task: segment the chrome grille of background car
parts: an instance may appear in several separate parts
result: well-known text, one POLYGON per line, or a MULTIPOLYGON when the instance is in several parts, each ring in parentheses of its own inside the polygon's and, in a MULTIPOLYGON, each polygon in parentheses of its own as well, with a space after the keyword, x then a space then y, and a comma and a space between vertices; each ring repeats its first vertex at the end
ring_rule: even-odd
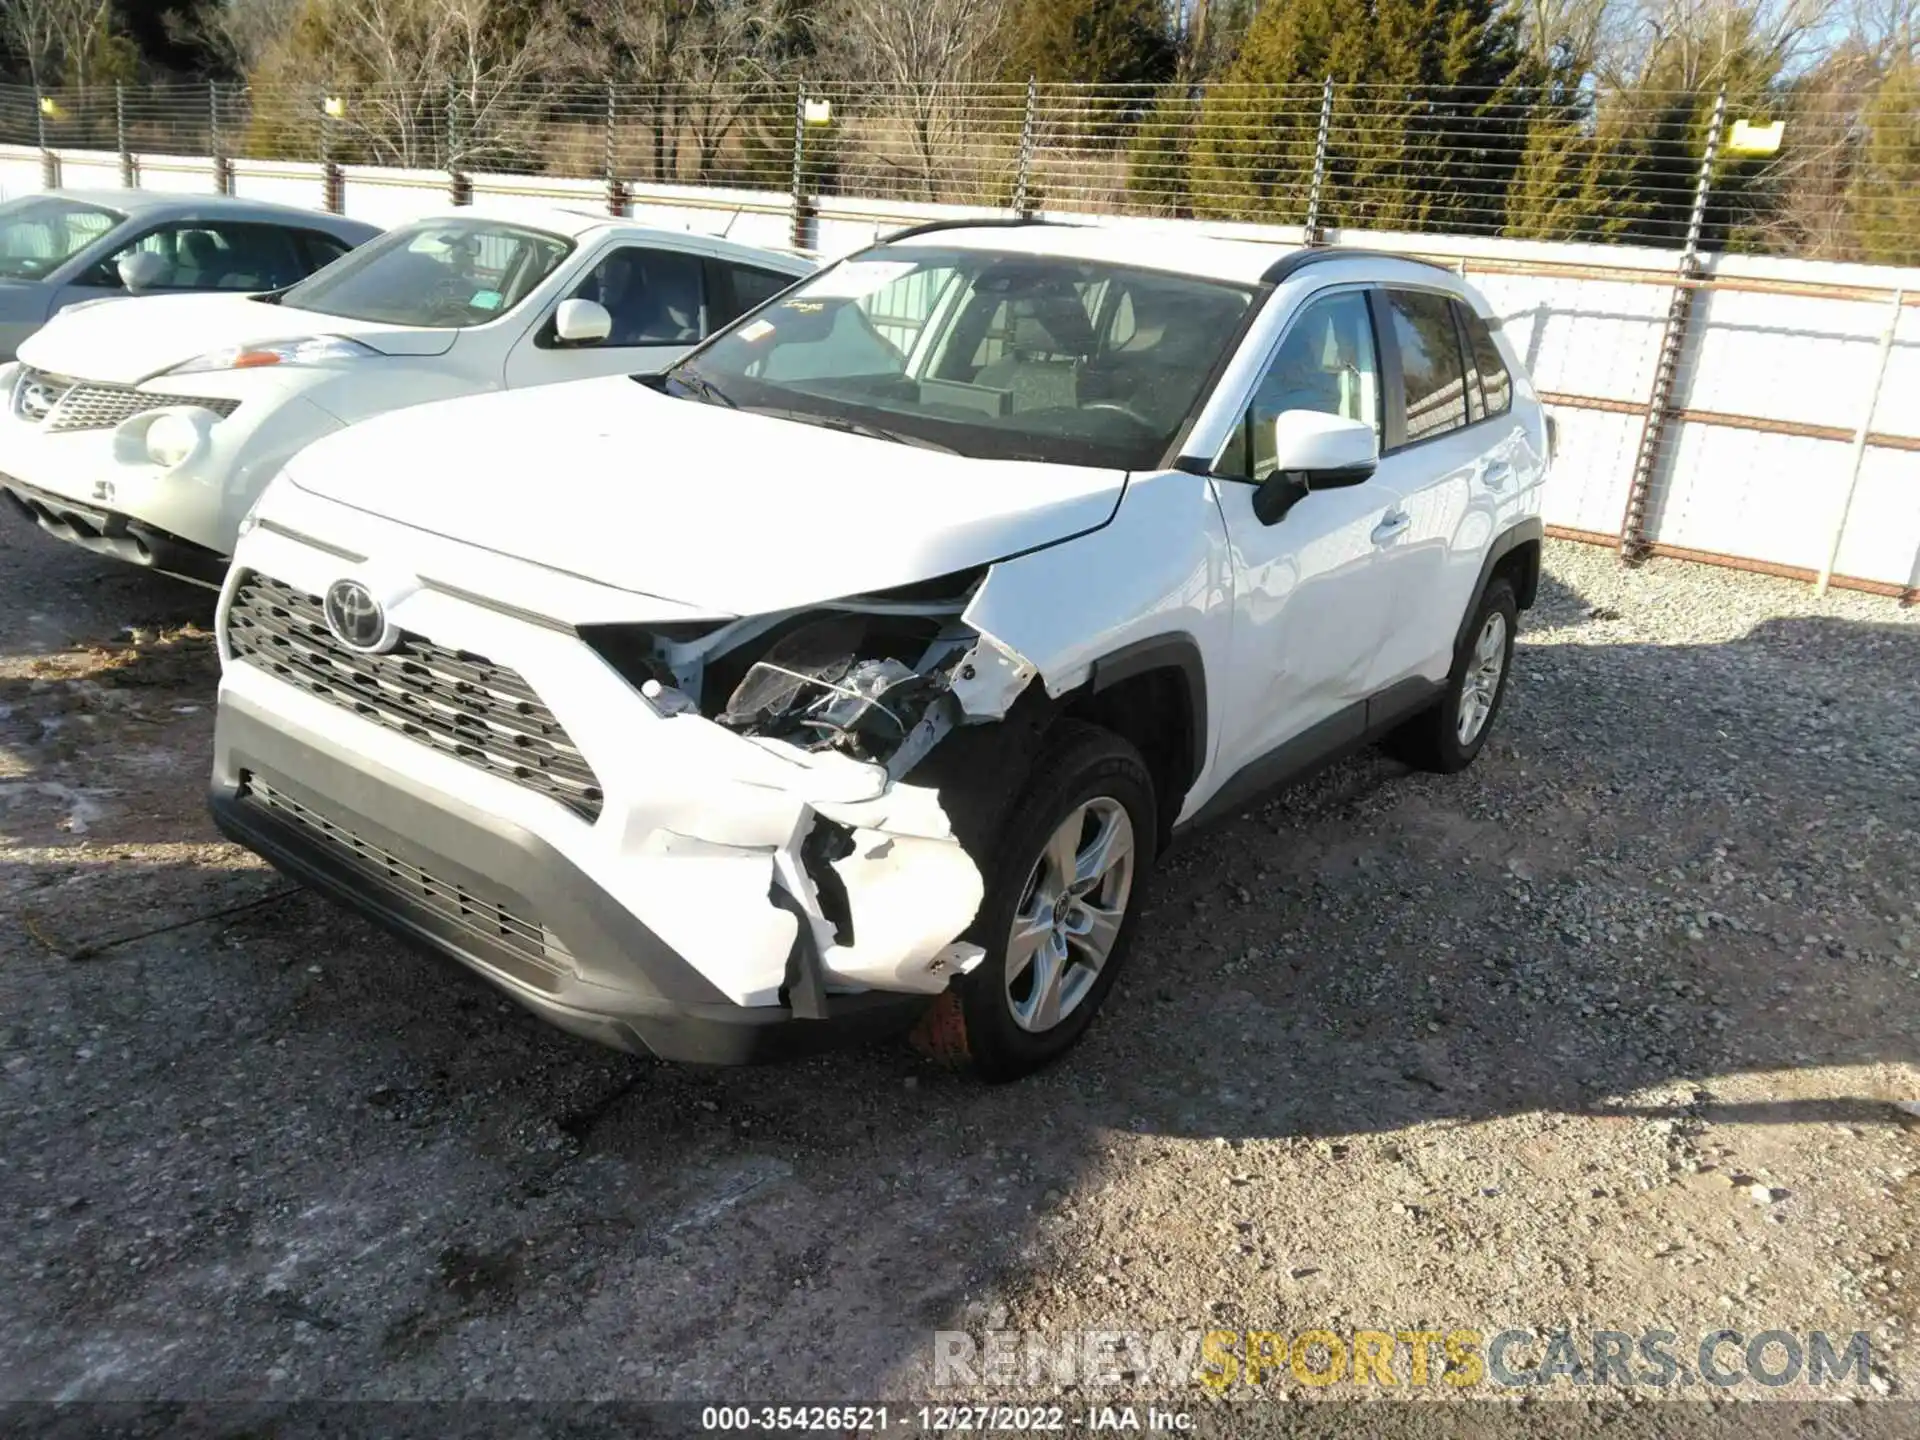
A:
POLYGON ((255 774, 242 773, 240 795, 305 831, 346 864, 382 886, 429 910, 468 934, 558 977, 573 969, 572 958, 560 941, 539 922, 523 918, 495 901, 487 900, 442 879, 375 844, 282 791, 255 774))
POLYGON ((227 617, 227 639, 233 655, 368 720, 553 799, 591 821, 603 808, 598 779, 555 716, 516 672, 474 653, 452 650, 408 632, 394 651, 374 655, 347 648, 326 627, 322 599, 255 572, 246 572, 236 587, 227 617))

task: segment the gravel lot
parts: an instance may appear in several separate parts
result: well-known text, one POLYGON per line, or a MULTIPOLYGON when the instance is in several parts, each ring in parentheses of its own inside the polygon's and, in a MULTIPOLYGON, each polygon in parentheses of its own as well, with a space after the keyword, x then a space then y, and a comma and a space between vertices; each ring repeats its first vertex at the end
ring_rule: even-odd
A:
MULTIPOLYGON (((1920 1386, 1910 1335, 1920 1313, 1920 1122, 1897 1105, 1920 1100, 1920 617, 1887 601, 1664 561, 1625 572, 1607 552, 1556 544, 1494 743, 1466 777, 1420 777, 1373 753, 1179 847, 1165 863, 1127 977, 1079 1053, 1036 1081, 986 1089, 891 1046, 768 1071, 696 1072, 613 1055, 545 1028, 460 971, 409 952, 217 841, 201 809, 214 683, 209 596, 75 553, 0 519, 0 1234, 0 1398, 599 1397, 782 1401, 928 1395, 936 1329, 1666 1329, 1687 1338, 1718 1329, 1868 1332, 1875 1368, 1840 1389, 1870 1401, 1920 1386)), ((1284 1376, 1265 1394, 1334 1395, 1284 1376)))

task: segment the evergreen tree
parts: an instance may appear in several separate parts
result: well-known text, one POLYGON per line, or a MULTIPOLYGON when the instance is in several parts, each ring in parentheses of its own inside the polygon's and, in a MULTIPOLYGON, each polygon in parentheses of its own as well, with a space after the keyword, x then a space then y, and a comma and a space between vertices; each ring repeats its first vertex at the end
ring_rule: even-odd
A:
POLYGON ((1177 61, 1176 41, 1169 27, 1169 16, 1161 0, 1013 0, 1007 20, 1008 78, 1023 81, 1030 75, 1044 82, 1116 85, 1151 85, 1171 77, 1177 61))
POLYGON ((1916 209, 1920 207, 1920 68, 1911 58, 1896 61, 1876 88, 1866 108, 1864 119, 1865 136, 1849 196, 1859 251, 1865 260, 1912 265, 1920 260, 1920 235, 1916 235, 1916 209))
POLYGON ((1304 219, 1317 137, 1322 80, 1330 75, 1337 87, 1321 223, 1349 227, 1497 230, 1504 193, 1525 140, 1524 96, 1536 86, 1537 67, 1523 52, 1513 16, 1495 0, 1296 0, 1258 9, 1233 64, 1205 97, 1193 149, 1193 204, 1198 213, 1283 223, 1304 219))

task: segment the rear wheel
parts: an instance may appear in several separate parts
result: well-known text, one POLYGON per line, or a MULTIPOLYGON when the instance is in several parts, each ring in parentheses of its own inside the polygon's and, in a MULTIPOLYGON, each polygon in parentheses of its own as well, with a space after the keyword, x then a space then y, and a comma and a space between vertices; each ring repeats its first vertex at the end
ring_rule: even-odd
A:
POLYGON ((1494 578, 1483 593, 1439 702, 1407 721, 1389 736, 1386 748, 1410 765, 1439 773, 1455 773, 1469 766, 1484 746, 1505 693, 1517 624, 1518 608, 1511 584, 1504 578, 1494 578))
POLYGON ((1053 730, 1036 761, 1026 790, 989 854, 975 856, 987 878, 987 894, 969 937, 988 952, 978 967, 941 1001, 920 1034, 924 1045, 947 1059, 962 1059, 991 1081, 1015 1079, 1051 1062, 1079 1040, 1111 988, 1131 940, 1133 918, 1153 855, 1156 815, 1151 779, 1135 747, 1106 730, 1064 721, 1053 730))

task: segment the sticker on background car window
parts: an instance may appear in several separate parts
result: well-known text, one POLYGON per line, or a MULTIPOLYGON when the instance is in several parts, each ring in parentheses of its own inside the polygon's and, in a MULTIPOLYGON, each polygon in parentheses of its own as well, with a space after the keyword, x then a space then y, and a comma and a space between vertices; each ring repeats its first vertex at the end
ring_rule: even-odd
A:
POLYGON ((806 293, 809 299, 859 299, 915 270, 917 262, 842 262, 842 264, 808 285, 806 293))
POLYGON ((742 328, 738 333, 738 338, 747 342, 755 342, 773 332, 775 328, 771 322, 762 319, 757 320, 742 328))
POLYGON ((501 292, 490 290, 483 290, 474 293, 469 303, 472 308, 491 310, 499 307, 503 298, 501 292))

